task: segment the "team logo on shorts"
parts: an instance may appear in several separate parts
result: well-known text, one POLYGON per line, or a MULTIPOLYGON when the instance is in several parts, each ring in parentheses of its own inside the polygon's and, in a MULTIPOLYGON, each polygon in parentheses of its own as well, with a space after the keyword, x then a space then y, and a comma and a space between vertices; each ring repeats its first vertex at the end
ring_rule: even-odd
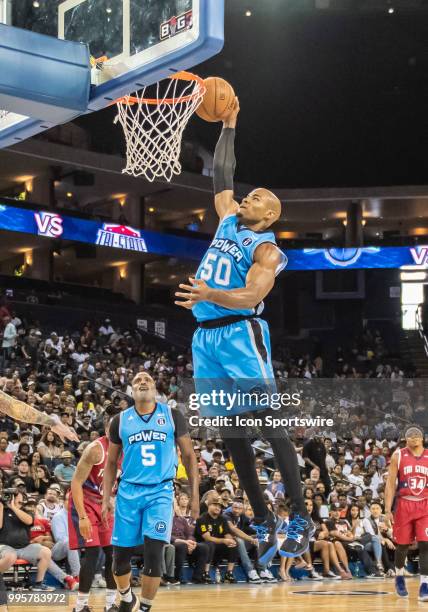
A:
POLYGON ((166 420, 164 416, 162 415, 160 415, 157 419, 157 425, 162 426, 164 426, 166 424, 166 420))
POLYGON ((163 521, 158 521, 155 526, 155 531, 158 533, 162 534, 166 532, 166 527, 167 529, 166 523, 163 521))
POLYGON ((244 245, 242 246, 249 246, 253 241, 254 240, 250 237, 248 237, 244 239, 242 244, 244 245))

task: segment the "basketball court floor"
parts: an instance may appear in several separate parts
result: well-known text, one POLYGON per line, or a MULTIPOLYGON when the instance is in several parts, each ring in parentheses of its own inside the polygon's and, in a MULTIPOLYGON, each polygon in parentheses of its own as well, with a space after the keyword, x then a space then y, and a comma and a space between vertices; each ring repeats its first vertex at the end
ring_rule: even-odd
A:
MULTIPOLYGON (((307 580, 290 583, 280 583, 273 585, 248 585, 244 584, 228 585, 169 587, 160 589, 153 608, 154 612, 169 612, 173 610, 185 612, 203 610, 210 611, 228 609, 232 612, 236 610, 271 612, 283 610, 305 612, 329 612, 347 612, 353 608, 361 612, 381 612, 405 610, 428 609, 428 603, 418 602, 419 578, 407 578, 409 598, 399 598, 395 595, 393 579, 341 581, 324 581, 314 582, 307 580)), ((102 590, 97 591, 91 597, 89 602, 95 612, 102 612, 104 608, 104 595, 102 590)), ((15 605, 10 607, 11 612, 25 612, 29 607, 15 605)), ((56 607, 37 605, 39 612, 51 611, 56 607)), ((68 609, 72 610, 76 596, 71 594, 68 609)))

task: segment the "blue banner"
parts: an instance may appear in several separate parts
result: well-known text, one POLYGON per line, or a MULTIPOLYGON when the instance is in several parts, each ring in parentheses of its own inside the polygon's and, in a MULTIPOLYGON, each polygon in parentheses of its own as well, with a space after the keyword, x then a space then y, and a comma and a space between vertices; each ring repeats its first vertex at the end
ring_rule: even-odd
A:
POLYGON ((170 235, 157 232, 141 230, 113 222, 104 223, 97 221, 76 218, 50 211, 37 211, 0 204, 0 229, 38 235, 43 237, 77 241, 107 247, 144 253, 151 253, 180 258, 200 260, 208 247, 207 241, 170 235))
MULTIPOLYGON (((51 211, 37 211, 0 204, 0 230, 5 230, 38 235, 43 237, 82 242, 121 250, 155 254, 200 261, 209 245, 205 240, 170 235, 158 232, 142 230, 114 222, 103 222, 72 217, 51 211)), ((399 268, 405 265, 428 266, 428 246, 406 246, 404 247, 376 247, 286 250, 288 261, 285 271, 308 270, 388 268, 399 268)))
POLYGON ((315 249, 287 250, 288 263, 285 270, 323 270, 385 268, 399 268, 405 265, 413 265, 424 266, 428 265, 428 246, 423 246, 390 247, 333 248, 325 249, 315 249))

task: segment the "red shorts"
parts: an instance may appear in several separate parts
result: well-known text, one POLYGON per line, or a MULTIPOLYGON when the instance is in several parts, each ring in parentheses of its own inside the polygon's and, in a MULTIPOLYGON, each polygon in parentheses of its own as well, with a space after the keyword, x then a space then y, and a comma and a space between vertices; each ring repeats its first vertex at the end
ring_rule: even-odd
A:
POLYGON ((114 519, 111 514, 107 525, 102 522, 101 515, 101 504, 85 496, 84 503, 85 511, 92 525, 92 536, 90 540, 85 540, 80 533, 79 526, 79 519, 78 514, 71 496, 70 495, 68 514, 69 542, 69 548, 72 550, 83 548, 100 546, 103 547, 111 545, 112 532, 114 519))
POLYGON ((397 544, 407 545, 411 544, 415 541, 420 542, 428 541, 428 498, 418 501, 413 501, 399 498, 397 502, 396 509, 394 513, 393 538, 397 544))

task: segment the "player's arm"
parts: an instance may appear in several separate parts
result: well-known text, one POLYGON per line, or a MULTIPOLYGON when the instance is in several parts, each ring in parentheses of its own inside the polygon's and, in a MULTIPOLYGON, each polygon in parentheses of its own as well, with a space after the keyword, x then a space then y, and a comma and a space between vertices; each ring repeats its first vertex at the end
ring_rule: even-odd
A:
POLYGON ((175 301, 175 304, 191 309, 197 303, 202 301, 209 302, 231 309, 248 309, 253 308, 265 298, 274 286, 276 271, 281 262, 281 251, 272 243, 263 243, 255 250, 254 262, 247 274, 245 287, 229 290, 218 289, 209 287, 206 282, 200 279, 189 278, 192 285, 180 284, 180 288, 187 292, 176 292, 175 296, 186 299, 183 301, 175 301))
POLYGON ((199 515, 199 470, 191 439, 187 429, 187 424, 183 415, 177 410, 172 411, 175 427, 176 443, 181 453, 181 459, 187 473, 190 487, 191 504, 190 509, 192 518, 196 520, 199 515))
POLYGON ((393 524, 392 506, 396 492, 397 485, 397 481, 399 465, 399 455, 396 451, 392 456, 388 470, 388 475, 385 487, 385 518, 393 524))
POLYGON ((254 545, 257 545, 257 539, 256 539, 249 535, 244 532, 237 527, 230 521, 226 518, 228 526, 232 535, 240 538, 254 545))
POLYGON ((70 428, 62 423, 57 415, 48 415, 17 399, 0 390, 0 412, 5 414, 13 419, 31 424, 36 424, 50 426, 53 432, 57 434, 63 441, 67 439, 79 442, 79 438, 75 432, 70 428))
POLYGON ((85 540, 90 539, 92 531, 91 524, 87 516, 84 505, 83 484, 87 479, 93 466, 102 460, 102 449, 99 443, 88 445, 84 451, 76 467, 71 483, 71 491, 74 505, 78 514, 79 522, 79 531, 85 540))
POLYGON ((234 148, 236 121, 239 110, 239 101, 236 97, 234 109, 227 120, 223 121, 223 128, 214 153, 214 181, 215 207, 220 220, 229 215, 236 214, 238 209, 238 205, 234 198, 234 193, 233 182, 236 164, 234 148))

